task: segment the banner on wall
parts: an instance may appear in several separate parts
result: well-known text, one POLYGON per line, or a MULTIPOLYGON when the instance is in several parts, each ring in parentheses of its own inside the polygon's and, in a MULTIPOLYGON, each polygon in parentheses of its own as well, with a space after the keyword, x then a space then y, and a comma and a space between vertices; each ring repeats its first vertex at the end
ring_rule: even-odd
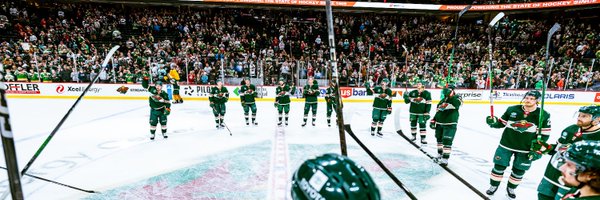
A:
MULTIPOLYGON (((459 11, 464 9, 468 5, 451 5, 429 4, 399 3, 367 2, 349 1, 331 1, 333 7, 350 8, 381 9, 415 10, 427 10, 450 11, 459 11)), ((525 3, 504 4, 484 5, 474 5, 468 10, 477 11, 494 11, 534 9, 541 9, 556 8, 600 4, 600 0, 565 0, 561 1, 554 1, 525 3)), ((293 6, 308 6, 321 7, 325 6, 325 1, 319 0, 179 0, 183 2, 195 2, 218 3, 228 3, 247 4, 268 5, 293 6)))
MULTIPOLYGON (((7 96, 14 98, 76 98, 84 91, 88 84, 68 83, 28 83, 13 82, 7 83, 7 96)), ((129 97, 124 99, 141 99, 150 95, 147 90, 140 85, 130 84, 94 84, 86 94, 86 98, 117 99, 124 97, 129 97)), ((545 97, 546 102, 562 104, 572 104, 587 105, 600 102, 600 92, 547 91, 545 97)), ((204 99, 209 96, 211 85, 184 85, 180 87, 180 93, 183 98, 204 99)), ((374 97, 367 95, 367 90, 364 88, 340 87, 340 92, 341 96, 344 100, 360 102, 371 101, 374 97)), ((517 103, 521 101, 527 90, 495 90, 491 96, 495 101, 500 103, 504 102, 517 103)), ((490 93, 486 90, 479 90, 457 89, 456 94, 460 96, 465 100, 471 103, 486 103, 490 97, 490 93)), ((266 100, 275 98, 276 86, 257 86, 257 98, 266 100)), ((239 98, 239 86, 224 86, 228 89, 231 98, 235 99, 239 98)), ((404 93, 404 89, 398 88, 393 88, 393 100, 397 101, 401 101, 404 93)), ((435 101, 440 99, 440 89, 427 89, 432 95, 432 99, 435 101)), ((162 89, 172 95, 173 89, 170 84, 165 84, 162 89)), ((298 87, 297 93, 292 95, 295 99, 302 98, 302 88, 298 87)), ((319 95, 320 99, 325 96, 326 88, 320 88, 319 95)))
POLYGON ((36 83, 7 83, 7 89, 6 93, 9 94, 41 94, 40 88, 38 84, 36 83))

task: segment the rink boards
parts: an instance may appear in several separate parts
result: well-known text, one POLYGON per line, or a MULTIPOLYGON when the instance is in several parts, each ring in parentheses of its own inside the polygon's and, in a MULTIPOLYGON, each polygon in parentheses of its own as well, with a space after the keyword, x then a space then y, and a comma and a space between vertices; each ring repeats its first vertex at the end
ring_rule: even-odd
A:
MULTIPOLYGON (((71 99, 76 98, 84 91, 88 84, 70 83, 29 83, 12 82, 6 83, 8 98, 26 98, 71 99)), ((97 99, 124 100, 131 99, 138 100, 147 98, 148 94, 147 90, 138 84, 94 84, 86 93, 85 98, 90 99, 97 99)), ((520 102, 527 90, 495 90, 491 94, 489 90, 478 90, 460 89, 455 91, 461 96, 466 104, 488 104, 491 96, 496 104, 516 104, 520 102)), ((576 105, 589 105, 600 101, 600 92, 568 91, 547 91, 546 94, 545 102, 549 104, 576 105)), ((184 100, 195 100, 204 101, 208 100, 211 85, 182 85, 180 88, 180 94, 184 100)), ((340 92, 344 102, 372 102, 373 96, 368 96, 365 88, 347 87, 341 87, 340 92)), ((257 86, 257 101, 265 101, 270 102, 274 101, 276 95, 274 86, 257 86)), ((392 88, 394 102, 403 102, 402 95, 408 89, 400 88, 392 88)), ((239 100, 239 86, 226 86, 230 94, 230 100, 233 101, 239 100)), ((297 102, 302 102, 302 88, 298 86, 296 93, 292 94, 292 101, 297 102)), ((441 89, 426 89, 432 93, 433 102, 436 103, 440 100, 441 89)), ((173 89, 172 85, 168 84, 163 86, 163 90, 167 92, 172 100, 173 89)), ((320 97, 324 97, 326 91, 326 87, 320 87, 320 97)), ((319 102, 325 102, 324 98, 319 98, 319 102)))

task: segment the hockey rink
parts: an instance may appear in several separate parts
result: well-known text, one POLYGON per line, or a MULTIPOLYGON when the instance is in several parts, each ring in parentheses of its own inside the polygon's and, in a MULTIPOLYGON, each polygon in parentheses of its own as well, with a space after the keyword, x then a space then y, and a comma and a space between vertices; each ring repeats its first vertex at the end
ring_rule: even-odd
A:
MULTIPOLYGON (((326 103, 319 103, 316 126, 301 127, 304 102, 292 102, 289 127, 276 127, 277 114, 272 102, 257 102, 259 126, 246 126, 241 105, 237 100, 228 101, 225 121, 233 135, 225 129, 216 129, 211 109, 206 101, 186 101, 182 104, 174 104, 168 120, 168 139, 162 139, 157 129, 157 137, 153 142, 149 138, 149 109, 147 100, 95 100, 83 99, 30 169, 28 173, 81 188, 101 192, 94 195, 24 176, 23 186, 26 199, 286 199, 291 175, 305 159, 325 153, 340 153, 339 133, 333 116, 331 128, 326 125, 326 103)), ((383 129, 383 138, 370 136, 371 103, 346 103, 344 113, 354 132, 419 199, 480 199, 478 196, 401 137, 395 133, 394 120, 398 120, 404 133, 409 134, 408 104, 393 103, 394 113, 388 116, 383 129)), ((489 115, 489 104, 466 104, 460 110, 459 126, 454 142, 453 151, 449 161, 449 167, 483 193, 488 187, 493 155, 501 136, 502 129, 491 129, 485 123, 485 116, 489 115)), ((15 138, 19 167, 23 168, 28 161, 67 111, 76 99, 9 99, 9 110, 15 138)), ((375 178, 384 199, 409 199, 406 195, 346 133, 349 157, 365 167, 371 175, 375 178)), ((517 199, 537 199, 536 189, 549 158, 545 156, 541 160, 535 161, 517 189, 517 199)), ((546 105, 546 109, 551 113, 552 131, 550 142, 556 141, 562 129, 576 122, 575 113, 579 106, 546 105)), ((505 190, 509 174, 508 168, 501 186, 492 199, 506 199, 505 190)), ((429 144, 425 147, 432 155, 436 154, 433 130, 427 128, 429 144)), ((2 192, 8 190, 6 172, 0 174, 2 192)), ((508 105, 495 105, 496 115, 501 115, 508 105)))

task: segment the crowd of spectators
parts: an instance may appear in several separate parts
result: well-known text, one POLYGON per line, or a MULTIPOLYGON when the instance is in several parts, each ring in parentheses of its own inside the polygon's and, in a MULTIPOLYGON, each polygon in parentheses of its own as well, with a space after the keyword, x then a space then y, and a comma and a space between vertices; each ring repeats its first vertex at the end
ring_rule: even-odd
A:
MULTIPOLYGON (((179 71, 182 83, 212 84, 224 74, 226 78, 255 77, 263 80, 265 85, 272 84, 282 76, 290 81, 310 77, 326 79, 331 76, 325 14, 322 10, 282 10, 169 7, 136 7, 112 4, 53 4, 32 6, 17 2, 3 2, 0 8, 0 81, 60 82, 88 82, 98 74, 100 82, 137 83, 145 73, 161 77, 172 68, 179 71), (106 53, 115 43, 122 46, 106 71, 99 65, 106 53)), ((477 19, 462 19, 457 40, 453 40, 455 22, 443 16, 418 16, 383 14, 374 12, 352 13, 335 13, 334 24, 341 85, 358 86, 370 81, 378 82, 385 78, 391 79, 396 87, 423 81, 429 87, 444 85, 448 74, 452 83, 469 88, 485 88, 488 84, 488 29, 484 22, 477 19), (452 67, 449 63, 453 46, 455 49, 452 67), (403 50, 402 45, 408 47, 408 53, 403 50)), ((492 31, 494 68, 493 85, 498 88, 514 89, 533 88, 540 82, 543 70, 552 65, 549 88, 594 89, 600 84, 600 75, 595 59, 600 58, 598 16, 592 11, 587 12, 547 14, 543 16, 519 15, 505 17, 492 31), (551 64, 545 61, 546 32, 554 22, 560 22, 563 27, 551 41, 551 64)))

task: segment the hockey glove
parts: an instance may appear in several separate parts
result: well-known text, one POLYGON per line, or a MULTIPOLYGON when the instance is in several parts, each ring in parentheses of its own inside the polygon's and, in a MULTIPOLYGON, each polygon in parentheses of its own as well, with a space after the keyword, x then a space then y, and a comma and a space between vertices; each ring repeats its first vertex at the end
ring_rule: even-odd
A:
POLYGON ((534 161, 540 159, 542 156, 543 155, 539 152, 534 151, 530 151, 528 155, 529 159, 529 160, 534 161))
POLYGON ((550 144, 545 143, 544 141, 539 140, 535 139, 537 140, 532 140, 531 145, 531 151, 534 151, 538 153, 539 154, 548 154, 554 150, 554 146, 550 144))
POLYGON ((387 110, 387 112, 388 110, 387 115, 390 115, 392 112, 392 107, 388 107, 387 110))
POLYGON ((423 117, 425 121, 429 120, 430 118, 430 117, 429 113, 424 113, 423 117))
POLYGON ((497 123, 498 119, 496 116, 492 117, 493 116, 487 116, 486 118, 486 122, 489 126, 493 128, 493 125, 497 123))
POLYGON ((166 117, 167 116, 170 114, 171 110, 170 108, 165 108, 163 113, 166 117))
POLYGON ((429 126, 431 129, 436 129, 436 120, 431 120, 429 126))

